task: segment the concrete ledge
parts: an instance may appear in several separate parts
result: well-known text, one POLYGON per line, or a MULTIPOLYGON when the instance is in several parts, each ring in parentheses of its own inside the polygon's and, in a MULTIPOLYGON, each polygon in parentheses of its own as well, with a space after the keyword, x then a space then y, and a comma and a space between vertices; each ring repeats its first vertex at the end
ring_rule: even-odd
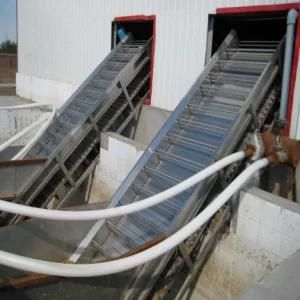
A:
POLYGON ((19 73, 16 73, 16 94, 27 99, 30 99, 39 103, 51 104, 59 107, 71 96, 78 87, 78 85, 47 79, 36 77, 36 76, 19 73))
POLYGON ((142 151, 145 149, 145 145, 136 141, 125 137, 113 132, 103 132, 105 133, 101 133, 101 148, 108 150, 109 144, 109 137, 110 137, 121 142, 134 147, 138 150, 142 151))
POLYGON ((251 187, 247 192, 259 198, 274 204, 285 209, 292 211, 299 214, 300 216, 300 204, 289 200, 279 196, 265 191, 255 187, 251 187))

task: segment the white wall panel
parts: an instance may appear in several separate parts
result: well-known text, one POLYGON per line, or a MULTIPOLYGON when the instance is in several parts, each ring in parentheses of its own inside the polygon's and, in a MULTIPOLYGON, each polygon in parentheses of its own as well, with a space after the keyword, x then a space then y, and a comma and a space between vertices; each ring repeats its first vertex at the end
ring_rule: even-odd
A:
MULTIPOLYGON (((295 86, 294 97, 293 102, 294 100, 293 106, 291 124, 290 133, 290 137, 300 140, 300 64, 298 64, 298 68, 297 69, 295 86)), ((299 56, 300 54, 300 53, 298 54, 299 56)))
POLYGON ((203 69, 205 56, 208 13, 215 13, 216 7, 286 3, 294 1, 264 0, 216 0, 212 1, 186 0, 88 0, 18 0, 19 73, 53 81, 79 85, 107 54, 110 50, 111 44, 111 23, 116 16, 143 15, 155 14, 157 18, 156 30, 157 28, 152 101, 154 106, 170 110, 174 108, 203 69))
POLYGON ((16 73, 16 79, 17 87, 16 91, 19 96, 29 99, 33 99, 37 102, 45 104, 50 103, 56 107, 60 107, 75 91, 79 86, 68 83, 60 81, 56 81, 28 75, 19 73, 16 73))

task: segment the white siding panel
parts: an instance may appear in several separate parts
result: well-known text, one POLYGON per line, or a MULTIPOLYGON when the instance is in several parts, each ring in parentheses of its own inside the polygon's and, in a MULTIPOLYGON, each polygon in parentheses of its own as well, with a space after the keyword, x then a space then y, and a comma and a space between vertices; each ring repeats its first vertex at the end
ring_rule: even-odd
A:
POLYGON ((290 137, 300 140, 300 64, 298 64, 298 68, 297 69, 295 86, 294 97, 293 102, 294 100, 293 106, 291 124, 290 133, 290 137))
POLYGON ((91 0, 18 0, 19 72, 21 74, 76 85, 80 84, 103 58, 107 55, 111 46, 111 23, 116 16, 141 15, 155 14, 157 18, 156 30, 157 28, 152 101, 152 105, 172 111, 203 69, 205 57, 208 14, 215 13, 216 7, 222 7, 265 4, 275 4, 292 2, 294 1, 264 0, 214 0, 210 1, 188 0, 91 0))

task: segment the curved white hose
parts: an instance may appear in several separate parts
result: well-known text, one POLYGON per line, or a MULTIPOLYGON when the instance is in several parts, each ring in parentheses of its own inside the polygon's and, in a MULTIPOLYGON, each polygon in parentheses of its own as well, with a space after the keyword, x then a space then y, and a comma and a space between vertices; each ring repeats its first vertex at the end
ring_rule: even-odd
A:
POLYGON ((269 161, 265 158, 255 162, 245 170, 220 194, 215 199, 211 204, 207 207, 196 217, 186 225, 165 240, 150 248, 137 254, 123 258, 101 263, 91 264, 68 264, 45 261, 29 258, 3 251, 0 251, 0 264, 25 271, 51 275, 55 276, 72 277, 87 277, 107 275, 116 273, 131 269, 148 262, 164 254, 180 244, 207 222, 247 181, 251 177, 260 169, 268 165, 269 161))
MULTIPOLYGON (((43 125, 33 138, 11 159, 14 160, 18 160, 22 159, 31 148, 38 140, 44 133, 47 129, 55 117, 56 113, 56 109, 53 105, 52 107, 52 111, 48 119, 43 125)), ((29 107, 49 106, 50 105, 33 104, 29 107)))
POLYGON ((0 211, 3 211, 19 215, 36 218, 52 220, 69 221, 86 221, 97 220, 121 216, 134 213, 158 204, 182 192, 196 184, 200 181, 210 176, 231 163, 241 160, 245 157, 245 153, 241 151, 230 155, 220 160, 194 175, 180 183, 160 193, 136 202, 122 206, 90 211, 66 211, 52 210, 27 206, 0 200, 0 211))
POLYGON ((0 107, 0 110, 14 110, 32 108, 39 108, 37 107, 43 108, 43 107, 52 109, 51 113, 47 121, 46 122, 46 118, 42 118, 24 129, 12 137, 7 141, 3 143, 0 147, 0 152, 4 150, 15 141, 39 125, 45 122, 45 123, 36 134, 12 159, 13 160, 18 160, 24 157, 24 156, 33 145, 42 135, 49 126, 50 124, 53 120, 56 114, 56 109, 54 106, 47 104, 32 103, 28 104, 12 106, 8 106, 0 107))

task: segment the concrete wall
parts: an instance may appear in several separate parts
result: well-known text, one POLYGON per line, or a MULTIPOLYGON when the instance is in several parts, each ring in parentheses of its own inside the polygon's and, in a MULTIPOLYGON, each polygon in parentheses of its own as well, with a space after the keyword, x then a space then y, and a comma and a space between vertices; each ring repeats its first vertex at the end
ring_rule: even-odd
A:
POLYGON ((139 143, 143 144, 144 145, 148 145, 152 140, 156 134, 160 129, 163 125, 169 116, 171 112, 164 110, 151 106, 147 105, 143 105, 139 119, 135 136, 134 140, 139 143))
POLYGON ((109 201, 114 193, 136 162, 143 152, 144 146, 117 134, 108 132, 109 133, 103 133, 101 137, 101 145, 100 160, 95 171, 95 175, 90 198, 90 203, 102 201, 109 201))
POLYGON ((77 89, 78 85, 67 83, 60 81, 50 80, 24 74, 18 73, 17 72, 16 77, 17 94, 22 97, 33 100, 40 103, 49 104, 49 103, 57 107, 57 108, 61 106, 74 92, 77 89))
POLYGON ((255 188, 253 188, 248 191, 241 193, 236 226, 232 227, 230 234, 225 237, 218 244, 216 248, 198 281, 196 289, 193 295, 193 299, 228 300, 235 299, 242 293, 243 293, 258 280, 271 271, 277 265, 294 253, 300 249, 300 206, 297 204, 255 188))

